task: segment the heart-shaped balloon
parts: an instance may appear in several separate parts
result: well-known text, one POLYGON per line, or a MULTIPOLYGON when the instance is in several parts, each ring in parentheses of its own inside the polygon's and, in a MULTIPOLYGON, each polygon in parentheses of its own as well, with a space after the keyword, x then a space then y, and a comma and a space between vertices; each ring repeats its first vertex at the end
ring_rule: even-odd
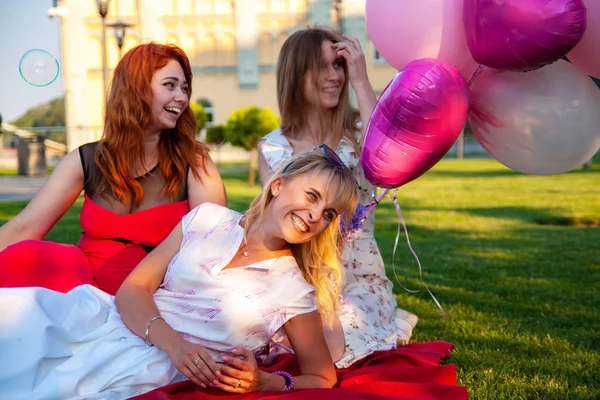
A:
POLYGON ((597 78, 600 78, 600 1, 596 0, 583 0, 587 10, 587 27, 582 39, 578 44, 568 55, 568 59, 582 71, 597 78))
POLYGON ((473 62, 466 40, 463 19, 463 0, 367 0, 365 6, 365 20, 369 36, 378 52, 389 64, 399 71, 414 59, 431 58, 440 59, 451 62, 460 69, 466 79, 470 78, 477 64, 473 62))
POLYGON ((594 155, 600 148, 600 91, 589 77, 567 61, 560 60, 544 68, 524 74, 514 72, 490 70, 485 71, 473 82, 471 111, 469 122, 477 140, 494 158, 510 168, 524 173, 542 175, 559 174, 580 166, 594 155))
POLYGON ((578 44, 586 29, 586 10, 583 0, 464 0, 463 17, 468 46, 475 61, 491 68, 514 71, 527 71, 539 68, 559 60, 578 44))
POLYGON ((361 156, 361 163, 366 177, 373 185, 389 189, 398 187, 419 177, 439 161, 450 149, 460 134, 466 122, 469 108, 470 94, 469 87, 459 71, 454 65, 446 61, 431 59, 420 59, 410 63, 392 79, 381 95, 370 118, 361 156))

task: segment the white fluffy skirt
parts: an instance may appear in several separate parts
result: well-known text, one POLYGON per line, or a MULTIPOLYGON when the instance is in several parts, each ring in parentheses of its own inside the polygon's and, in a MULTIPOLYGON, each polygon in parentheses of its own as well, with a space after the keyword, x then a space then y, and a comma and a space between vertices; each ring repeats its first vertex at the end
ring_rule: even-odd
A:
POLYGON ((124 325, 115 306, 113 297, 91 286, 84 285, 64 294, 41 288, 26 288, 0 289, 0 399, 124 399, 185 378, 173 367, 166 353, 155 347, 151 347, 124 325))

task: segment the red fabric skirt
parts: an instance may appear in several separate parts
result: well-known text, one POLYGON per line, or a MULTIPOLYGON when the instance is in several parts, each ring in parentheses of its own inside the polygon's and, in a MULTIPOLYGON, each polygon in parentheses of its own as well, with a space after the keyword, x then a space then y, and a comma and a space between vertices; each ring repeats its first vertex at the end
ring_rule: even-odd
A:
MULTIPOLYGON (((231 394, 214 388, 202 389, 189 381, 172 384, 134 398, 140 400, 169 400, 256 399, 269 398, 269 400, 284 398, 288 400, 300 399, 319 400, 385 399, 454 400, 465 400, 469 398, 466 388, 462 386, 457 386, 455 365, 439 365, 441 360, 450 355, 453 345, 442 341, 425 343, 412 343, 393 350, 377 352, 355 363, 350 368, 337 370, 338 382, 333 389, 309 389, 295 390, 288 392, 274 391, 245 394, 231 394)), ((287 354, 279 357, 273 365, 261 369, 268 372, 283 370, 295 375, 299 375, 299 368, 295 356, 287 354)))
POLYGON ((148 253, 143 246, 155 247, 163 241, 189 210, 189 200, 161 205, 129 214, 120 215, 103 208, 85 196, 80 218, 81 225, 84 232, 77 246, 37 240, 26 240, 8 247, 0 253, 0 287, 27 287, 32 286, 43 287, 62 292, 67 292, 73 288, 85 284, 91 284, 110 294, 114 295, 127 276, 148 253), (118 238, 137 244, 130 244, 112 240, 118 238))

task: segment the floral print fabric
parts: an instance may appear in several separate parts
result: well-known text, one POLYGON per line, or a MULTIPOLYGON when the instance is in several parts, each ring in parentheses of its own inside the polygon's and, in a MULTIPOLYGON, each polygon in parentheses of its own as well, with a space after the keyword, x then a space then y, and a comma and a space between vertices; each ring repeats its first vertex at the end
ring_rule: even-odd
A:
MULTIPOLYGON (((407 325, 406 316, 415 316, 397 307, 397 303, 392 291, 393 285, 386 275, 383 261, 374 236, 374 213, 370 213, 361 229, 353 233, 343 251, 343 264, 346 276, 346 283, 342 290, 339 318, 344 330, 346 351, 336 364, 337 368, 345 368, 375 351, 388 350, 396 347, 398 343, 406 343, 412 331, 412 325, 407 325)), ((286 160, 293 156, 293 149, 287 139, 278 128, 262 138, 258 145, 259 151, 265 159, 272 173, 284 164, 286 160)), ((371 202, 374 188, 365 178, 359 163, 359 155, 347 140, 342 139, 336 150, 337 154, 352 171, 360 186, 360 204, 367 204, 371 202)))

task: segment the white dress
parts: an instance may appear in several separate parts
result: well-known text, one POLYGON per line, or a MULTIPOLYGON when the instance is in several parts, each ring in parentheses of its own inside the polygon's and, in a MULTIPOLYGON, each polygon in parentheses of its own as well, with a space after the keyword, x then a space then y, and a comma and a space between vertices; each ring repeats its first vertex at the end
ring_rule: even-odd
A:
MULTIPOLYGON (((392 291, 393 285, 386 275, 385 266, 374 236, 374 212, 366 218, 362 228, 354 233, 344 248, 342 258, 347 283, 342 289, 341 304, 339 316, 345 335, 345 353, 335 365, 339 368, 345 368, 375 351, 392 349, 398 345, 407 343, 418 320, 417 316, 398 307, 392 291)), ((261 138, 258 144, 259 151, 265 159, 272 174, 285 163, 284 162, 293 156, 293 148, 280 129, 278 129, 261 138)), ((352 171, 360 186, 359 204, 367 204, 371 202, 374 188, 365 178, 359 163, 359 156, 347 140, 342 139, 335 151, 341 159, 352 171)))
MULTIPOLYGON (((64 294, 41 288, 0 289, 0 399, 121 399, 137 395, 186 378, 174 368, 166 353, 147 344, 124 325, 115 306, 113 297, 91 286, 84 285, 64 294)), ((255 352, 261 350, 290 318, 316 310, 313 288, 303 279, 294 257, 286 256, 260 262, 243 267, 222 270, 236 254, 243 237, 243 229, 239 224, 242 214, 214 204, 205 203, 192 210, 183 219, 183 238, 180 250, 170 263, 163 283, 153 297, 164 320, 188 341, 202 344, 216 361, 235 348, 245 348, 255 352)))

